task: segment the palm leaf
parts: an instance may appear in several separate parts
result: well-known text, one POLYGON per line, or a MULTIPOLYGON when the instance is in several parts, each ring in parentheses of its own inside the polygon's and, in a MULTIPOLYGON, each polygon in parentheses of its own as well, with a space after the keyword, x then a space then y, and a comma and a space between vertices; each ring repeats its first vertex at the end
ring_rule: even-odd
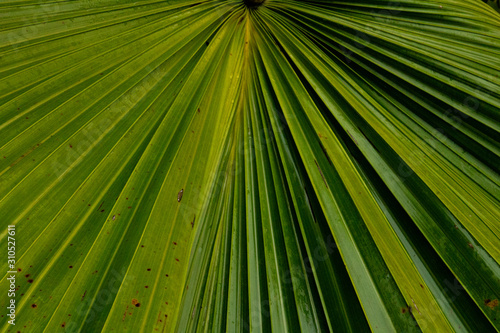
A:
POLYGON ((23 0, 0 3, 0 210, 2 226, 1 248, 11 246, 7 226, 15 225, 15 265, 2 261, 2 290, 9 291, 9 276, 16 275, 16 296, 0 298, 3 309, 16 299, 15 325, 7 314, 1 317, 2 333, 17 328, 30 332, 164 331, 272 331, 498 331, 500 284, 500 75, 500 16, 481 0, 397 1, 368 0, 361 2, 269 0, 265 1, 73 1, 45 3, 23 0))

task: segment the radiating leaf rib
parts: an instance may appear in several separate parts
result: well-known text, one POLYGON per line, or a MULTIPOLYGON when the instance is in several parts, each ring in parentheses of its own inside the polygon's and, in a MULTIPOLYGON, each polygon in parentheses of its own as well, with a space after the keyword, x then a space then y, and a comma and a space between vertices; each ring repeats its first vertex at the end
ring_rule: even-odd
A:
POLYGON ((227 321, 224 329, 229 332, 242 332, 248 329, 249 325, 247 294, 247 283, 246 244, 246 229, 244 224, 245 206, 245 191, 240 190, 245 186, 244 174, 242 166, 244 162, 243 137, 242 125, 243 121, 241 103, 235 119, 235 139, 234 137, 236 155, 234 161, 234 178, 233 214, 232 219, 231 250, 230 271, 227 301, 227 321))
POLYGON ((269 309, 273 331, 289 331, 292 327, 296 327, 298 323, 293 296, 288 292, 289 290, 281 278, 289 268, 285 253, 284 242, 278 222, 282 218, 286 218, 290 219, 290 217, 280 217, 276 195, 271 167, 268 155, 267 144, 265 140, 265 133, 266 128, 262 123, 259 112, 259 108, 254 98, 250 97, 249 102, 249 109, 253 133, 257 174, 259 181, 258 187, 261 211, 261 218, 264 248, 264 256, 266 264, 266 272, 269 296, 269 309))
MULTIPOLYGON (((270 124, 266 118, 266 110, 264 97, 257 93, 261 87, 257 82, 253 82, 255 88, 250 90, 253 96, 254 110, 260 110, 260 115, 263 123, 260 127, 259 136, 265 143, 256 144, 260 149, 264 150, 266 146, 270 147, 268 152, 275 186, 277 202, 280 214, 281 228, 284 244, 275 247, 285 247, 289 266, 281 264, 277 268, 283 271, 279 275, 285 288, 289 287, 292 283, 294 295, 290 295, 287 297, 295 297, 295 302, 302 331, 321 331, 324 327, 324 318, 321 311, 318 313, 315 308, 315 299, 311 287, 308 283, 307 278, 294 279, 295 274, 306 277, 307 273, 303 264, 296 255, 300 250, 301 245, 295 228, 293 214, 290 210, 288 189, 285 185, 285 178, 281 169, 277 149, 273 144, 275 137, 270 124)), ((253 77, 257 76, 257 72, 253 71, 253 77)))

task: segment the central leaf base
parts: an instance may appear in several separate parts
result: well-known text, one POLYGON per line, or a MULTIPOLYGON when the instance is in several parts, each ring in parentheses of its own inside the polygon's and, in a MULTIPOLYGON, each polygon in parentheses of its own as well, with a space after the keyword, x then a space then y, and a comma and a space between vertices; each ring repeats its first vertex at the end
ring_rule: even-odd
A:
POLYGON ((244 0, 245 5, 248 7, 254 8, 259 6, 263 4, 266 1, 264 0, 244 0))

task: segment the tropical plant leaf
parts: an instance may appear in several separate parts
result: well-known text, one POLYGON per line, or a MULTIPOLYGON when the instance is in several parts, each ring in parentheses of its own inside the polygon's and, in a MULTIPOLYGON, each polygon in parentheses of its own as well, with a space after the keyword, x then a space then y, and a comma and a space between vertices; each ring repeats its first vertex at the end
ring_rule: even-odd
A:
POLYGON ((269 0, 114 1, 110 0, 43 2, 26 0, 0 3, 0 213, 2 225, 1 248, 6 249, 15 238, 15 264, 3 260, 0 305, 5 309, 15 299, 15 316, 1 316, 1 331, 42 332, 153 331, 280 332, 367 331, 499 331, 500 265, 500 15, 482 0, 400 1, 367 0, 360 2, 269 0), (8 293, 12 274, 16 278, 14 294, 8 293))

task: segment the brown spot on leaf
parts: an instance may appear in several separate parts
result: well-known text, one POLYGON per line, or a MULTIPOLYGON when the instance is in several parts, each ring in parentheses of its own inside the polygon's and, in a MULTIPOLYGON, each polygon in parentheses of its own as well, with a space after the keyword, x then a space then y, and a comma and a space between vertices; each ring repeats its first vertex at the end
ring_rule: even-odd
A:
POLYGON ((498 299, 490 300, 491 299, 487 299, 484 301, 486 306, 493 310, 499 305, 499 303, 498 299))
POLYGON ((128 304, 122 318, 122 321, 124 321, 126 317, 128 308, 129 308, 128 304))
POLYGON ((61 325, 62 328, 64 328, 66 324, 65 323, 64 321, 61 325))
POLYGON ((147 271, 151 271, 151 268, 148 268, 147 271))
POLYGON ((32 279, 27 280, 28 283, 33 283, 34 280, 32 279))
POLYGON ((140 307, 140 304, 138 300, 136 299, 132 299, 132 304, 136 307, 140 307))
POLYGON ((37 305, 36 304, 32 304, 31 307, 33 308, 37 308, 37 305))

